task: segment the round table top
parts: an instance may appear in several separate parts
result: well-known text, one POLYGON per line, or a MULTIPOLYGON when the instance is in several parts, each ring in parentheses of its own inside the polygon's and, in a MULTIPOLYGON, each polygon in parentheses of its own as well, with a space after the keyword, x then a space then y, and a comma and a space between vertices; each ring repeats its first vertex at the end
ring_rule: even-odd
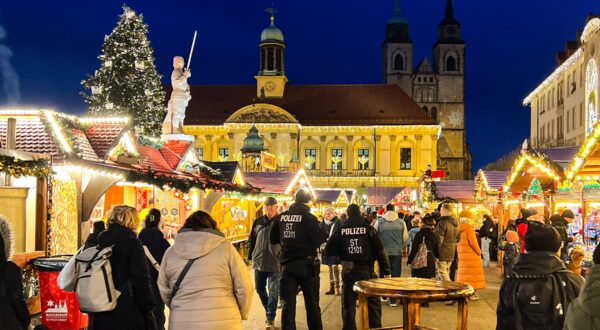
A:
POLYGON ((446 300, 456 298, 465 298, 474 294, 474 290, 472 286, 462 283, 419 278, 404 278, 399 277, 395 278, 385 278, 357 281, 353 288, 354 291, 369 296, 377 296, 399 298, 404 298, 430 300, 446 300))

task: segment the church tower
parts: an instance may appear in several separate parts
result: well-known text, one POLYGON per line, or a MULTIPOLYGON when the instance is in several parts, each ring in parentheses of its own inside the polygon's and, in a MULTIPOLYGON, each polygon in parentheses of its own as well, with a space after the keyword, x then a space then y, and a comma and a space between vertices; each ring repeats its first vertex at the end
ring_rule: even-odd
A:
POLYGON ((255 78, 257 81, 257 97, 262 98, 281 98, 284 94, 284 89, 287 82, 287 78, 284 71, 284 54, 285 44, 283 34, 280 29, 275 26, 275 14, 276 12, 274 8, 268 8, 267 11, 270 15, 270 25, 262 31, 259 45, 260 51, 260 68, 258 74, 255 78))
POLYGON ((407 21, 401 14, 400 0, 394 0, 394 8, 393 15, 388 21, 386 27, 386 34, 384 42, 382 46, 382 74, 383 82, 387 84, 397 84, 410 96, 412 96, 413 51, 413 46, 412 41, 409 37, 409 26, 407 21))
POLYGON ((454 12, 452 0, 447 0, 444 17, 437 27, 437 40, 433 50, 433 70, 436 74, 438 86, 436 95, 437 121, 442 127, 442 136, 438 142, 438 154, 441 162, 448 171, 450 179, 465 179, 470 178, 470 155, 466 145, 465 128, 464 85, 465 53, 465 42, 461 39, 460 23, 454 16, 454 12))

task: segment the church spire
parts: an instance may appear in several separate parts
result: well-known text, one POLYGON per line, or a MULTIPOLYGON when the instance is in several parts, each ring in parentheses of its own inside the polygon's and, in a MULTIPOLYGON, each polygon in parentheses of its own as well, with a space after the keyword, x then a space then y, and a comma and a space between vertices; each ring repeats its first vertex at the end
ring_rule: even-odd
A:
POLYGON ((401 13, 400 0, 395 0, 394 3, 394 7, 393 16, 396 17, 401 17, 401 13))
POLYGON ((455 18, 453 4, 452 0, 446 0, 446 4, 444 17, 438 26, 437 31, 437 42, 446 43, 461 43, 462 41, 460 34, 460 22, 455 18))
POLYGON ((400 0, 394 0, 394 6, 393 15, 388 21, 386 27, 386 37, 385 42, 390 43, 410 43, 409 32, 409 26, 407 20, 403 17, 401 13, 400 0))
POLYGON ((454 13, 452 0, 447 0, 446 2, 445 15, 445 19, 454 19, 454 13))

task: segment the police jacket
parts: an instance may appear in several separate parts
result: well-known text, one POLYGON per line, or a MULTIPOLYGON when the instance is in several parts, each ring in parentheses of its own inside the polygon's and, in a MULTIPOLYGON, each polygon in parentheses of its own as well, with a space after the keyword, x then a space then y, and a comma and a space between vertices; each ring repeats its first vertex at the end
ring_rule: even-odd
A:
POLYGON ((353 261, 355 267, 362 265, 372 267, 376 259, 384 275, 390 275, 390 267, 388 257, 381 241, 377 234, 376 230, 364 219, 359 216, 354 218, 350 218, 342 224, 341 228, 332 235, 325 248, 324 255, 339 256, 340 260, 345 261, 353 261))
POLYGON ((295 203, 290 206, 288 211, 284 212, 278 217, 274 221, 270 234, 270 240, 271 244, 281 244, 280 263, 284 264, 290 261, 310 257, 316 257, 318 247, 327 240, 327 236, 319 227, 318 219, 314 215, 310 213, 310 208, 304 204, 295 203))

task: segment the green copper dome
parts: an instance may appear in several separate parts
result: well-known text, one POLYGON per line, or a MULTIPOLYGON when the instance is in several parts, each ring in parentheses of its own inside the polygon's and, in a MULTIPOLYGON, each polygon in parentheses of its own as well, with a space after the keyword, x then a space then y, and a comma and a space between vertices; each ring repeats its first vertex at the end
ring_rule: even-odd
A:
POLYGON ((271 22, 270 26, 264 29, 261 34, 261 42, 270 41, 278 41, 282 43, 284 42, 284 39, 282 31, 274 25, 274 17, 273 14, 270 18, 271 22))
POLYGON ((247 136, 243 142, 243 146, 241 149, 241 153, 259 153, 264 150, 264 142, 262 138, 258 135, 258 130, 254 123, 249 131, 247 136))

